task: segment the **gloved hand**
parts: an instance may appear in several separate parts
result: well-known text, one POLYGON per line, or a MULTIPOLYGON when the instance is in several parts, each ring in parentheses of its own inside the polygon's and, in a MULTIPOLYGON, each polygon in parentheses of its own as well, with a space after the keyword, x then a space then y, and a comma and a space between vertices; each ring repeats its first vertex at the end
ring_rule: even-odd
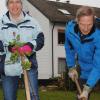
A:
POLYGON ((85 85, 84 86, 82 93, 78 96, 79 100, 85 99, 83 100, 88 100, 88 96, 91 90, 92 90, 89 86, 85 85))
POLYGON ((23 46, 18 48, 18 51, 20 55, 25 55, 23 54, 28 55, 32 53, 32 49, 31 48, 29 45, 25 45, 23 46))
POLYGON ((74 68, 70 68, 68 73, 69 77, 73 80, 71 81, 75 81, 75 78, 78 79, 78 71, 77 73, 75 66, 74 68))
POLYGON ((9 45, 8 48, 9 51, 13 53, 17 51, 18 47, 17 47, 13 45, 9 45))

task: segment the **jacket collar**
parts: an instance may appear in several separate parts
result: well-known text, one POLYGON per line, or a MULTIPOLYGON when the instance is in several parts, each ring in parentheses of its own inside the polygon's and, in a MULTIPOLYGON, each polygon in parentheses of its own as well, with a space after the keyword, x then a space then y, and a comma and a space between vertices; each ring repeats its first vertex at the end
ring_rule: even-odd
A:
MULTIPOLYGON (((13 23, 10 19, 9 14, 9 10, 3 17, 2 22, 4 25, 13 24, 15 25, 15 23, 13 23)), ((18 25, 22 23, 30 21, 30 19, 26 13, 24 12, 23 11, 24 17, 23 19, 18 25)))

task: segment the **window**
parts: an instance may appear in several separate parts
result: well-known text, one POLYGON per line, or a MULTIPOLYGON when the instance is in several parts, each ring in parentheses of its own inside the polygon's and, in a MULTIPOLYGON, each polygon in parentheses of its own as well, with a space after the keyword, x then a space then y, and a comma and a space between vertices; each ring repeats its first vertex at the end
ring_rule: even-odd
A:
POLYGON ((65 15, 70 15, 70 12, 66 11, 68 10, 62 9, 58 9, 58 11, 59 11, 65 15))
POLYGON ((58 74, 61 74, 66 71, 66 59, 64 58, 58 58, 58 74))
POLYGON ((64 30, 60 30, 62 29, 58 30, 58 44, 62 45, 63 43, 64 45, 65 39, 65 34, 64 30))

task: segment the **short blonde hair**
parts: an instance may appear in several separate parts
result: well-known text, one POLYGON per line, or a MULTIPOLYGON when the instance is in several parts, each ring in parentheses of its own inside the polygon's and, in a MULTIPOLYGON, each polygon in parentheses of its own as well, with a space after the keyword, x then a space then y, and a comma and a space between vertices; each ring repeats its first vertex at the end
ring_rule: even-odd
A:
POLYGON ((88 6, 84 6, 80 7, 77 11, 76 15, 76 19, 79 20, 81 18, 79 17, 85 16, 89 16, 93 15, 94 18, 95 16, 95 12, 93 8, 88 6))

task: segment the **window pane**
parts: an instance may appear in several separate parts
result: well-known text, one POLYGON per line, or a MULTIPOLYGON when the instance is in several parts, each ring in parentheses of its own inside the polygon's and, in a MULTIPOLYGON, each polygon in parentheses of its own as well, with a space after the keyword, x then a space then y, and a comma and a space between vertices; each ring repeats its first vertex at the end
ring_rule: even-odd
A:
POLYGON ((64 44, 65 40, 65 35, 64 30, 58 30, 58 44, 64 44))
POLYGON ((60 74, 64 72, 65 72, 66 66, 66 60, 63 58, 58 58, 58 74, 60 74))

